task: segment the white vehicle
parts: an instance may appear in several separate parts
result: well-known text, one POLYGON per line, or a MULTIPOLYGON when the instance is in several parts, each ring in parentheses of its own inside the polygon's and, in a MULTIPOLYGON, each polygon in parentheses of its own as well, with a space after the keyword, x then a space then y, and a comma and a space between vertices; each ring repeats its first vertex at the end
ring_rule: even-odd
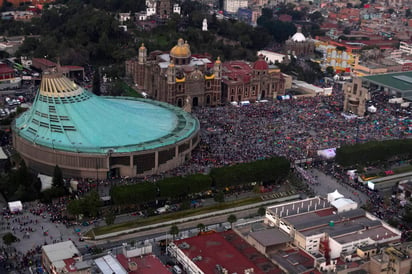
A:
POLYGON ((162 214, 167 212, 169 210, 169 206, 167 205, 163 206, 165 207, 161 207, 157 209, 156 208, 156 213, 158 214, 162 214))

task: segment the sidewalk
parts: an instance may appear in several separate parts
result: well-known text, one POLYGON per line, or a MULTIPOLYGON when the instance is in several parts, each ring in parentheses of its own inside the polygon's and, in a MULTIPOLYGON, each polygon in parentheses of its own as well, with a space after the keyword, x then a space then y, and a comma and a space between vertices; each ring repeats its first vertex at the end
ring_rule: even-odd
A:
MULTIPOLYGON (((299 193, 291 196, 276 199, 268 200, 252 204, 213 212, 182 218, 176 220, 168 221, 146 226, 129 229, 117 232, 110 233, 102 235, 95 236, 95 240, 99 241, 102 240, 120 236, 125 236, 126 233, 128 238, 138 237, 136 233, 144 231, 149 231, 150 234, 153 234, 153 229, 164 227, 168 229, 170 225, 185 223, 193 221, 198 221, 202 219, 209 219, 213 217, 224 216, 231 213, 235 213, 241 211, 245 211, 251 209, 255 209, 267 205, 273 205, 273 204, 290 200, 298 199, 300 197, 299 193)), ((233 200, 240 199, 240 194, 238 197, 234 196, 233 200)), ((88 240, 88 242, 96 243, 96 241, 92 241, 88 240)), ((110 239, 113 240, 119 240, 117 239, 110 239)), ((246 197, 248 197, 246 193, 246 197)))

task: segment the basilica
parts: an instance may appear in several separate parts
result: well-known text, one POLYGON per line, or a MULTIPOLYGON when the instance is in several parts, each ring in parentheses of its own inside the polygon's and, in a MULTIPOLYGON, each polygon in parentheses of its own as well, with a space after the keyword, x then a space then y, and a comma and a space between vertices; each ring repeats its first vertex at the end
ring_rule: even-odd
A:
POLYGON ((188 42, 180 38, 176 44, 169 52, 153 51, 149 53, 146 47, 142 44, 138 52, 138 56, 126 61, 126 76, 131 77, 139 90, 146 93, 151 98, 181 107, 188 105, 192 107, 201 106, 216 106, 233 102, 249 101, 253 102, 264 99, 272 99, 279 95, 283 95, 285 88, 283 76, 277 67, 268 65, 261 56, 253 63, 242 61, 236 61, 222 62, 219 57, 214 60, 208 55, 200 55, 192 54, 188 42))

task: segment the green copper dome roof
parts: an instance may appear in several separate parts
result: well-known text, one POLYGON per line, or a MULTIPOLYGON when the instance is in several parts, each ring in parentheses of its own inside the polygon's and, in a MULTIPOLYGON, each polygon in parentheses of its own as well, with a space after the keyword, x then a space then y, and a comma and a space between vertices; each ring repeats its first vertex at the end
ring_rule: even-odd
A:
POLYGON ((37 95, 31 108, 14 121, 14 130, 17 135, 33 143, 54 149, 75 152, 95 153, 99 154, 128 152, 152 149, 172 144, 185 139, 199 130, 199 122, 189 114, 181 109, 165 103, 150 100, 125 97, 99 97, 85 90, 67 78, 58 73, 44 74, 42 81, 37 95))

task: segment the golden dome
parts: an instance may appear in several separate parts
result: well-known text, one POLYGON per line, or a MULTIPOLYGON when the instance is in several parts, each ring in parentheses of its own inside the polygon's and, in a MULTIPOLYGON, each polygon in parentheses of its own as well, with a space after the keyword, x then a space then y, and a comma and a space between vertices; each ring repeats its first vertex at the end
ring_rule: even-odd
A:
POLYGON ((144 45, 144 43, 142 43, 140 48, 138 49, 144 50, 142 49, 146 49, 144 45))
POLYGON ((218 56, 216 61, 214 62, 217 64, 221 64, 220 56, 218 56))
POLYGON ((170 56, 176 58, 189 58, 191 55, 190 48, 186 41, 186 44, 182 38, 181 37, 178 41, 177 45, 173 47, 170 51, 170 56))

